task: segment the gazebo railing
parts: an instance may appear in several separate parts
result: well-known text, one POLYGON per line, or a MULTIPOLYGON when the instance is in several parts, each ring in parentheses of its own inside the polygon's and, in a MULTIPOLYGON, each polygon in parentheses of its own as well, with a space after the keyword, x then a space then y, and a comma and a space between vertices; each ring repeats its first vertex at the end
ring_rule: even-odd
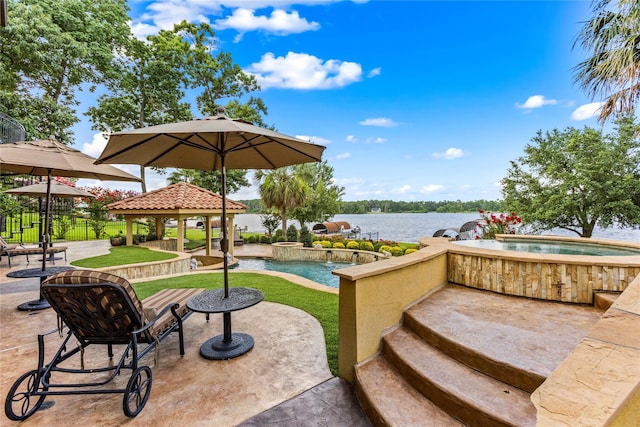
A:
POLYGON ((13 118, 1 112, 0 113, 0 143, 7 143, 21 141, 25 140, 25 128, 17 121, 13 118))

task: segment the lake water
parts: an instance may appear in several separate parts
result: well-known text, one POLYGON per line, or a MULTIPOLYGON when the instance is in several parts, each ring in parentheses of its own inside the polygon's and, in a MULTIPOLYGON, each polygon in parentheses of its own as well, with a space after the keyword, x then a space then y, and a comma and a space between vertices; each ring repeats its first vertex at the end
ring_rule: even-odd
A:
MULTIPOLYGON (((413 242, 417 243, 420 238, 432 236, 436 230, 450 227, 458 228, 466 222, 481 218, 477 213, 404 213, 400 214, 350 214, 336 215, 331 221, 347 221, 352 227, 359 226, 361 230, 361 236, 368 237, 370 232, 373 240, 382 239, 403 242, 413 242)), ((640 230, 613 228, 606 229, 596 229, 593 234, 593 238, 598 238, 618 240, 625 240, 640 242, 640 230)), ((234 217, 234 224, 253 232, 265 232, 258 214, 241 214, 234 217)), ((557 229, 542 234, 553 234, 574 237, 578 237, 578 235, 565 230, 557 229)), ((289 220, 286 225, 295 224, 299 229, 299 224, 293 220, 289 220)), ((313 224, 306 224, 310 229, 313 224)))

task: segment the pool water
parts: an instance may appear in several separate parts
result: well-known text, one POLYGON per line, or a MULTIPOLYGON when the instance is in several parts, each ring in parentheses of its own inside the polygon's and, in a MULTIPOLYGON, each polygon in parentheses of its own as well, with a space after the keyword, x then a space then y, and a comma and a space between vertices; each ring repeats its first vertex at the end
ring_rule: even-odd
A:
POLYGON ((321 284, 336 288, 339 288, 339 277, 330 273, 334 270, 354 265, 350 263, 332 262, 296 261, 281 261, 266 259, 240 259, 237 265, 231 268, 250 270, 266 270, 275 271, 293 274, 303 277, 321 284))
POLYGON ((559 242, 549 243, 536 241, 534 242, 521 242, 488 240, 461 240, 453 243, 478 248, 535 253, 552 254, 577 255, 604 256, 636 256, 640 255, 640 250, 635 249, 586 243, 559 242))

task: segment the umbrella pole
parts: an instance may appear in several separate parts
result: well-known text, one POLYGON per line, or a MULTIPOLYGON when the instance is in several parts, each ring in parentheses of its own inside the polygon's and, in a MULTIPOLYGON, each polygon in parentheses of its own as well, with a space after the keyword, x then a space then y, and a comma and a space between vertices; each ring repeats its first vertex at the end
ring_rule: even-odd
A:
MULTIPOLYGON (((220 157, 221 161, 221 185, 222 207, 221 230, 223 234, 221 242, 221 248, 223 252, 223 271, 224 293, 224 299, 229 298, 228 269, 228 249, 229 241, 228 236, 226 210, 226 177, 225 154, 221 153, 220 157)), ((228 343, 232 341, 231 322, 231 313, 226 311, 223 315, 223 342, 228 343)))
POLYGON ((51 169, 47 169, 47 188, 45 206, 45 221, 42 245, 43 249, 42 266, 42 271, 45 271, 46 267, 46 263, 47 249, 49 238, 50 229, 49 228, 50 214, 51 192, 51 169))

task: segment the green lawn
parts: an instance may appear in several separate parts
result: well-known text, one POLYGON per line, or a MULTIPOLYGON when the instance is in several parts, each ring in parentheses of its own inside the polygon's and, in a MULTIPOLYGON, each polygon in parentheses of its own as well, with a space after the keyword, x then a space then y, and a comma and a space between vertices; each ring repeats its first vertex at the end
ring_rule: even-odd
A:
POLYGON ((164 252, 153 251, 145 247, 133 246, 121 246, 119 247, 112 247, 109 254, 88 258, 78 260, 71 262, 72 265, 84 268, 98 268, 122 265, 165 260, 177 257, 177 254, 164 252))
MULTIPOLYGON (((325 338, 329 368, 335 376, 338 372, 338 295, 307 288, 278 277, 263 275, 256 273, 239 273, 231 272, 233 286, 244 287, 249 287, 261 290, 265 296, 265 301, 275 302, 298 308, 315 317, 320 323, 323 329, 325 338)), ((198 274, 162 279, 139 283, 133 285, 139 298, 143 299, 163 289, 172 288, 185 288, 200 287, 210 289, 223 288, 223 274, 213 274, 198 274)))

